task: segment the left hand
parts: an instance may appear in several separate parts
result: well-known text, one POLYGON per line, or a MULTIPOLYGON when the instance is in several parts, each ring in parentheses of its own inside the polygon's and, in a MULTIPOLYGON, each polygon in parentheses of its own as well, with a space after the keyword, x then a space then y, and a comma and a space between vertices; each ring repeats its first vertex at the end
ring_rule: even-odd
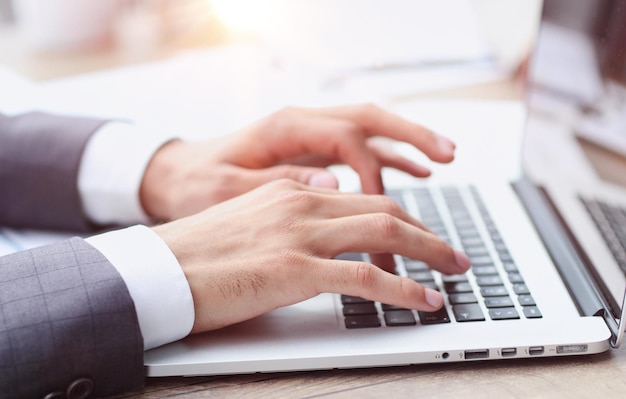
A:
POLYGON ((418 177, 430 176, 429 169, 399 155, 375 140, 377 136, 410 143, 434 161, 447 163, 453 160, 455 146, 450 140, 374 105, 358 105, 318 109, 288 108, 279 111, 231 135, 198 143, 172 141, 163 146, 155 155, 147 167, 140 189, 140 197, 145 211, 153 218, 163 221, 171 220, 196 213, 210 206, 247 192, 270 181, 287 178, 312 186, 338 188, 337 179, 325 167, 335 164, 348 164, 359 174, 363 192, 367 194, 382 194, 384 190, 381 174, 381 167, 391 167, 418 177))

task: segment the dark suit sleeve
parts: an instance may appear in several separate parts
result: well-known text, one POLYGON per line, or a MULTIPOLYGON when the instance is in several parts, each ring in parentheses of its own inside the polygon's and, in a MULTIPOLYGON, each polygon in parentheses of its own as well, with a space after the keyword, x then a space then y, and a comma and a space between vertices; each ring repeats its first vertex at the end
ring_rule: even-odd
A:
POLYGON ((98 397, 128 391, 143 385, 143 342, 132 300, 120 275, 101 253, 81 239, 76 238, 47 246, 0 257, 0 398, 40 398, 51 393, 63 393, 62 397, 71 397, 68 391, 92 390, 92 395, 98 397))
POLYGON ((0 114, 0 225, 16 227, 31 227, 61 230, 86 231, 92 229, 83 212, 77 185, 78 172, 82 154, 88 139, 105 121, 85 118, 57 116, 38 112, 9 117, 0 114))

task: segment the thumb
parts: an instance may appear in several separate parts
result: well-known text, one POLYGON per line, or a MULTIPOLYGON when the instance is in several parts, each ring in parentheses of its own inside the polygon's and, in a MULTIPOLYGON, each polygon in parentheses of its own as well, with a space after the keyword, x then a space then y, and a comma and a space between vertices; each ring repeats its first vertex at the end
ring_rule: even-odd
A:
POLYGON ((326 169, 322 168, 306 167, 290 165, 281 165, 268 168, 253 170, 250 177, 256 180, 256 185, 261 185, 271 181, 286 178, 311 186, 324 188, 337 189, 339 185, 338 181, 335 175, 326 169))

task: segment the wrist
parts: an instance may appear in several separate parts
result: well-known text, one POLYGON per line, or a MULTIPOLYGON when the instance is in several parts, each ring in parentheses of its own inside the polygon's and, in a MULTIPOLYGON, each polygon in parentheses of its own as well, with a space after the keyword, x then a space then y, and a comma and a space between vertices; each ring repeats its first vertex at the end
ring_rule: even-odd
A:
POLYGON ((179 140, 172 140, 161 146, 155 153, 149 162, 146 168, 140 185, 139 196, 141 205, 145 213, 154 220, 163 221, 171 220, 175 214, 173 205, 175 194, 175 190, 172 182, 175 181, 175 176, 180 165, 184 160, 179 156, 180 150, 185 144, 179 140))

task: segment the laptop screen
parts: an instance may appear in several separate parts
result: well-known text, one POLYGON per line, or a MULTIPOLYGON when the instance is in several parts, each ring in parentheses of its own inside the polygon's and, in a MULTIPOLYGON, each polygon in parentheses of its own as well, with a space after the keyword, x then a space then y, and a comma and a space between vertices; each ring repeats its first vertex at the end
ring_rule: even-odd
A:
POLYGON ((623 193, 605 182, 626 188, 626 0, 544 0, 539 32, 529 66, 527 85, 528 114, 523 155, 525 175, 543 189, 565 232, 574 242, 572 250, 577 253, 598 290, 607 301, 611 313, 616 316, 620 313, 619 304, 624 294, 624 275, 626 271, 626 210, 623 193))
POLYGON ((539 35, 529 70, 530 110, 540 111, 568 121, 577 136, 626 157, 626 0, 544 0, 544 4, 539 35))

